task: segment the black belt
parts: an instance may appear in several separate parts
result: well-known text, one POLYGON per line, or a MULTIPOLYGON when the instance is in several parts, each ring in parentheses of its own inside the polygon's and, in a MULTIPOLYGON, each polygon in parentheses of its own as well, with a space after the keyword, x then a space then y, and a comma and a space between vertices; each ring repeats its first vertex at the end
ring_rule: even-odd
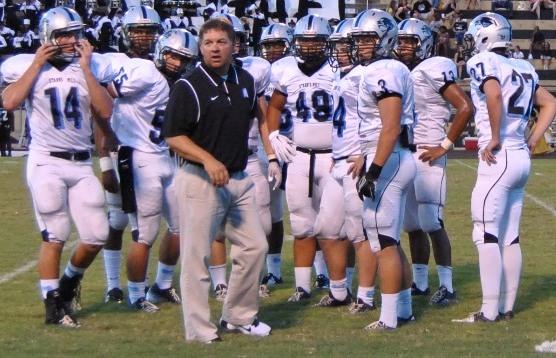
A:
POLYGON ((88 160, 92 157, 91 156, 90 152, 86 151, 82 152, 50 152, 49 154, 54 157, 67 160, 76 161, 84 161, 88 160))
POLYGON ((312 149, 301 147, 297 147, 296 150, 310 155, 309 179, 309 182, 308 197, 312 197, 313 193, 314 173, 316 154, 327 154, 332 153, 332 149, 312 149))
POLYGON ((342 161, 342 160, 346 160, 351 156, 341 156, 343 157, 333 158, 334 163, 335 162, 342 161))

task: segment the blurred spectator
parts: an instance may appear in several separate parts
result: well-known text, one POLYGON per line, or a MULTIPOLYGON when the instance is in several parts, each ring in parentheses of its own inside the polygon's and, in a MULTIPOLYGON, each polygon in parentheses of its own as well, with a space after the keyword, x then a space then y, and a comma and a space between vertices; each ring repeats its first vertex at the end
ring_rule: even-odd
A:
POLYGON ((509 18, 513 18, 513 5, 511 0, 493 0, 491 3, 491 11, 494 12, 499 9, 504 9, 508 11, 509 11, 509 18))
POLYGON ((432 19, 429 24, 429 26, 432 32, 433 36, 433 43, 436 44, 438 37, 438 33, 440 29, 440 28, 443 24, 441 17, 441 15, 439 11, 433 9, 433 15, 432 19))
POLYGON ((252 37, 251 44, 253 49, 257 49, 259 40, 262 33, 262 29, 267 26, 268 26, 268 22, 264 15, 258 7, 254 3, 252 5, 246 8, 246 15, 252 18, 252 37))
POLYGON ((7 53, 12 50, 12 40, 15 35, 15 31, 8 27, 4 25, 4 22, 0 22, 0 36, 2 36, 7 44, 6 48, 2 49, 3 52, 7 53))
POLYGON ((481 8, 480 7, 480 0, 468 0, 468 1, 466 9, 469 10, 471 9, 471 4, 473 1, 473 9, 481 8))
POLYGON ((391 0, 387 9, 385 10, 393 17, 395 17, 397 10, 399 6, 398 5, 398 1, 396 0, 391 0))
POLYGON ((184 16, 188 18, 190 21, 191 17, 195 17, 199 15, 199 8, 203 6, 197 1, 193 0, 186 0, 183 6, 184 16))
POLYGON ((545 36, 540 30, 538 26, 537 25, 534 29, 531 40, 531 43, 529 51, 530 55, 533 59, 540 59, 541 54, 544 41, 545 41, 545 36))
POLYGON ((38 49, 39 38, 37 34, 32 30, 30 28, 30 22, 26 19, 24 20, 23 31, 23 36, 24 40, 23 40, 22 44, 26 52, 30 53, 34 53, 36 49, 37 47, 38 49))
POLYGON ((456 1, 454 0, 447 0, 442 10, 442 18, 450 22, 450 28, 452 25, 453 17, 455 16, 457 12, 457 8, 456 1))
POLYGON ((400 0, 399 7, 398 5, 397 11, 394 17, 397 22, 400 22, 410 17, 411 9, 410 5, 408 0, 400 0))
POLYGON ((513 52, 512 57, 515 59, 523 59, 525 58, 524 54, 520 48, 519 46, 516 46, 513 52))
POLYGON ((170 17, 165 19, 163 23, 163 25, 166 31, 170 29, 183 28, 187 28, 189 25, 189 19, 183 17, 183 10, 180 8, 173 8, 171 11, 171 15, 170 17))
POLYGON ((13 3, 13 0, 6 0, 6 4, 4 8, 4 21, 7 26, 8 27, 12 29, 17 29, 20 23, 19 21, 18 12, 19 5, 13 3))
POLYGON ((8 43, 5 38, 1 35, 0 36, 0 55, 10 54, 10 46, 8 46, 8 43))
POLYGON ((454 24, 452 28, 456 41, 457 45, 462 45, 465 32, 467 31, 468 27, 467 21, 461 18, 460 14, 457 14, 454 18, 454 24))
POLYGON ((549 69, 551 65, 552 57, 551 50, 549 42, 546 40, 543 42, 541 56, 543 68, 543 70, 549 70, 549 69))
POLYGON ((536 13, 538 19, 542 18, 541 17, 541 12, 540 14, 541 7, 544 9, 553 9, 553 19, 555 19, 556 17, 556 9, 555 2, 551 0, 531 0, 532 7, 530 11, 536 13))
POLYGON ((19 54, 24 52, 24 49, 22 43, 24 40, 21 30, 18 30, 12 40, 12 46, 14 55, 15 54, 19 54))
POLYGON ((30 19, 30 28, 35 28, 38 23, 38 17, 41 7, 40 1, 36 0, 26 0, 19 5, 19 9, 23 14, 25 19, 30 19))
POLYGON ((457 74, 459 79, 462 80, 465 78, 465 72, 466 59, 465 59, 463 46, 457 46, 457 49, 454 57, 454 61, 456 64, 457 70, 457 74))
POLYGON ((438 36, 437 47, 437 55, 440 56, 449 57, 450 46, 449 45, 450 35, 446 27, 445 26, 441 26, 439 30, 438 36))
POLYGON ((426 22, 429 22, 430 18, 432 14, 432 7, 431 3, 427 0, 418 0, 413 3, 413 12, 414 12, 413 16, 426 22))
POLYGON ((0 151, 2 157, 11 157, 12 155, 11 132, 15 131, 14 130, 14 117, 12 112, 8 112, 2 108, 0 108, 0 151))

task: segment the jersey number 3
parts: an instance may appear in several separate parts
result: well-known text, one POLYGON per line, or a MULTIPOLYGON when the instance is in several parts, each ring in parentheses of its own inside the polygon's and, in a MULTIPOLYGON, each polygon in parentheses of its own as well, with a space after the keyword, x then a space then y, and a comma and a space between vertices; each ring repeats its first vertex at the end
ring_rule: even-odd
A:
POLYGON ((71 87, 65 101, 63 112, 61 106, 59 89, 54 87, 45 90, 44 92, 50 99, 51 114, 53 119, 55 129, 65 129, 64 118, 69 121, 73 121, 75 129, 81 129, 82 115, 80 109, 79 93, 77 87, 71 87))

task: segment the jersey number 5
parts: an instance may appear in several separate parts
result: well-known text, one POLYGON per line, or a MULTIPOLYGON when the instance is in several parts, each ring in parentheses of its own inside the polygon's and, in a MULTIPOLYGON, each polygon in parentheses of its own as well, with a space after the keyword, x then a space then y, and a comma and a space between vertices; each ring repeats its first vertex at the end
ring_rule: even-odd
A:
POLYGON ((64 119, 73 121, 75 129, 81 129, 82 115, 80 110, 79 93, 77 87, 71 87, 69 92, 65 100, 64 108, 62 113, 59 89, 55 87, 49 88, 44 91, 45 95, 49 96, 52 118, 56 129, 61 129, 65 128, 64 119))

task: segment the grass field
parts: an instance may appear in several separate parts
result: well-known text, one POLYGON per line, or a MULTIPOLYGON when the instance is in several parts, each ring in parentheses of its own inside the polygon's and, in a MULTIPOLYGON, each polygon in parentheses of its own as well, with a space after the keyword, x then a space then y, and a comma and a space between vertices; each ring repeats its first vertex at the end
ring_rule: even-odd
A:
MULTIPOLYGON (((553 160, 535 160, 527 189, 532 198, 526 199, 522 220, 521 241, 524 254, 523 276, 514 321, 493 324, 465 325, 452 323, 451 318, 461 318, 480 307, 481 299, 476 250, 471 240, 470 197, 475 177, 476 160, 450 160, 449 165, 448 199, 445 222, 452 239, 455 287, 459 297, 459 304, 445 309, 431 308, 424 299, 414 300, 414 306, 417 322, 390 333, 369 334, 361 329, 378 318, 378 312, 357 316, 349 315, 345 308, 324 309, 311 307, 324 293, 315 291, 310 304, 290 304, 286 301, 293 287, 292 241, 285 242, 284 284, 274 291, 272 297, 262 302, 260 318, 273 327, 273 335, 264 339, 224 334, 222 343, 210 346, 195 344, 186 345, 183 336, 181 308, 164 304, 158 314, 150 315, 133 312, 124 305, 107 305, 103 303, 104 277, 101 258, 95 261, 85 276, 82 294, 84 307, 78 316, 83 326, 76 331, 43 325, 43 306, 38 294, 36 269, 29 262, 36 259, 41 238, 36 229, 29 197, 25 185, 23 159, 1 158, 0 165, 0 303, 0 357, 84 356, 107 357, 125 357, 135 355, 147 357, 174 355, 183 357, 218 356, 236 357, 291 356, 518 356, 535 356, 534 346, 546 340, 556 340, 556 234, 556 166, 553 160), (31 269, 13 277, 6 276, 25 265, 31 269)), ((213 319, 219 318, 220 304, 212 299, 213 319)), ((437 287, 437 279, 435 267, 431 265, 431 288, 437 287)), ((156 255, 152 255, 149 276, 154 277, 156 255)))

